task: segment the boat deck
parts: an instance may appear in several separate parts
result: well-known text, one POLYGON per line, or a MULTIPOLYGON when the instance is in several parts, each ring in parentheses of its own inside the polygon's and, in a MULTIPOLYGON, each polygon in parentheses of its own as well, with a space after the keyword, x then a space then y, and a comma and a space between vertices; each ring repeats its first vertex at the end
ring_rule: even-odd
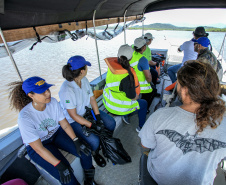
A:
MULTIPOLYGON (((102 168, 97 166, 96 171, 95 179, 98 184, 103 185, 137 185, 139 181, 139 164, 141 155, 140 144, 140 139, 135 129, 138 125, 138 117, 136 113, 130 117, 130 124, 128 125, 124 123, 123 124, 120 129, 114 137, 119 137, 125 149, 131 157, 132 162, 124 165, 114 165, 109 161, 106 166, 107 167, 102 168)), ((171 84, 170 78, 166 75, 163 75, 161 79, 161 83, 156 86, 160 94, 163 88, 164 94, 169 94, 169 92, 164 90, 165 86, 166 87, 171 84), (161 86, 164 85, 164 88, 161 86)), ((226 185, 225 173, 219 168, 217 170, 217 177, 215 178, 214 185, 226 185)), ((154 99, 150 108, 150 112, 147 116, 147 119, 154 111, 155 106, 159 103, 160 98, 154 98, 154 99)), ((161 100, 161 106, 165 106, 165 102, 161 100)))

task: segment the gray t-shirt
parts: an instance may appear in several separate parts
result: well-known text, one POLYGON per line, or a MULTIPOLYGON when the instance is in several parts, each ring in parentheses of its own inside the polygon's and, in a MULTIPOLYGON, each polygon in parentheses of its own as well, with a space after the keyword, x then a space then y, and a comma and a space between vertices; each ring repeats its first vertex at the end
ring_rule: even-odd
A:
POLYGON ((197 129, 195 121, 194 123, 195 114, 186 111, 178 107, 172 107, 168 108, 162 108, 152 114, 146 122, 139 134, 143 146, 152 149, 149 154, 147 167, 149 172, 151 175, 159 185, 201 185, 206 185, 213 184, 214 177, 216 176, 216 169, 218 164, 226 155, 226 136, 225 132, 226 128, 226 120, 224 119, 220 125, 215 129, 209 127, 205 128, 202 132, 195 136, 196 131, 197 129))

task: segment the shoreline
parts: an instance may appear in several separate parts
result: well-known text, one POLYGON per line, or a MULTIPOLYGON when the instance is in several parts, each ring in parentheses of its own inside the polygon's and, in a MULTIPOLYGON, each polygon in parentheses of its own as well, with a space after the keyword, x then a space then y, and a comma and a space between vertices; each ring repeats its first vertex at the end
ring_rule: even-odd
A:
MULTIPOLYGON (((164 31, 194 31, 194 29, 171 29, 157 28, 144 28, 144 30, 149 30, 164 31)), ((226 28, 212 28, 208 29, 204 29, 207 31, 205 32, 226 32, 226 28)), ((142 28, 126 28, 129 30, 142 30, 142 28)))

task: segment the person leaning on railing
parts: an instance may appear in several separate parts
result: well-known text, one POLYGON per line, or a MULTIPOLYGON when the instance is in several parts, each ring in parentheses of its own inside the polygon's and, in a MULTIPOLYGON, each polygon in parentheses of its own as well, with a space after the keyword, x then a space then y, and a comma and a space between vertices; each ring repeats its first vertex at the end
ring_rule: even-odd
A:
POLYGON ((72 128, 64 116, 63 111, 56 99, 52 97, 49 89, 53 84, 47 84, 45 80, 39 77, 31 77, 22 82, 15 82, 10 84, 11 88, 10 89, 11 91, 9 96, 11 105, 15 109, 20 111, 18 119, 18 124, 23 142, 26 146, 27 152, 30 158, 55 178, 63 184, 72 185, 79 184, 74 175, 70 164, 58 149, 59 148, 64 150, 80 158, 83 169, 86 170, 92 169, 92 158, 88 149, 84 145, 84 149, 82 152, 80 148, 82 143, 75 134, 72 128))
POLYGON ((138 99, 140 92, 140 87, 138 79, 135 72, 131 66, 130 66, 129 62, 132 57, 133 53, 133 49, 128 45, 122 45, 118 51, 118 56, 111 66, 109 66, 106 78, 106 83, 103 94, 103 102, 107 110, 113 114, 118 115, 123 115, 124 122, 129 123, 125 118, 127 118, 129 114, 135 111, 138 111, 139 125, 136 129, 138 133, 143 126, 146 120, 147 104, 146 100, 138 99), (114 74, 113 70, 114 66, 117 66, 122 73, 114 74), (113 65, 115 61, 116 65, 113 65))
POLYGON ((94 96, 89 82, 86 77, 88 69, 87 65, 88 66, 92 66, 90 62, 86 61, 84 57, 76 55, 70 58, 65 66, 63 67, 62 72, 63 77, 66 79, 63 83, 59 91, 60 103, 61 106, 64 110, 65 115, 68 121, 71 125, 76 135, 90 145, 92 150, 92 154, 98 166, 103 167, 107 164, 103 157, 99 154, 99 150, 100 140, 98 136, 92 133, 88 136, 85 135, 83 131, 83 126, 94 129, 100 131, 104 128, 108 129, 113 134, 116 124, 115 120, 111 116, 104 112, 99 109, 96 100, 94 96), (94 114, 96 118, 96 124, 91 122, 83 117, 86 112, 86 108, 91 106, 94 114))

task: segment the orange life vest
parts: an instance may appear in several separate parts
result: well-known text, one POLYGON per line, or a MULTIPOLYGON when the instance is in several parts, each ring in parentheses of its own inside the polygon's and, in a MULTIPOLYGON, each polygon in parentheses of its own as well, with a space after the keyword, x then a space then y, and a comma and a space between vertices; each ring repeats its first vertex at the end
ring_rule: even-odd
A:
MULTIPOLYGON (((104 59, 110 70, 113 74, 124 74, 129 72, 121 66, 118 62, 118 58, 116 57, 108 57, 110 58, 106 58, 104 59)), ((132 73, 134 77, 135 87, 136 94, 139 95, 140 93, 140 85, 136 74, 133 68, 131 66, 130 68, 132 73)))

